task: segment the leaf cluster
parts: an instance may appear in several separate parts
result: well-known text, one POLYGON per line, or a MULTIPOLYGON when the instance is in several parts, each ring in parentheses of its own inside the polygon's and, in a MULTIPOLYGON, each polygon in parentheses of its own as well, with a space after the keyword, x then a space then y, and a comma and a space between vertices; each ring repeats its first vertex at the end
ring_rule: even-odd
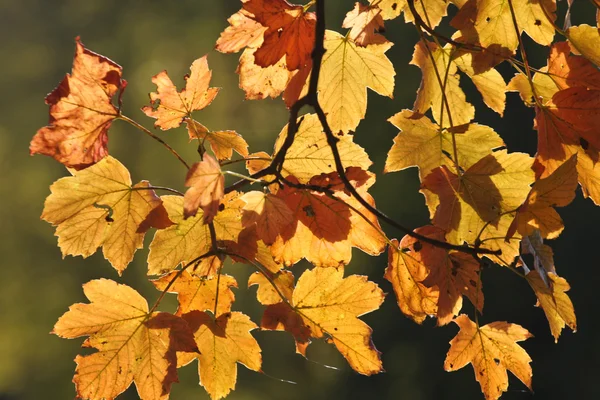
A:
POLYGON ((127 85, 120 65, 86 48, 77 37, 72 72, 46 97, 51 119, 31 140, 30 153, 49 155, 67 167, 70 174, 52 184, 41 218, 54 225, 62 255, 89 257, 99 249, 120 276, 143 244, 145 233, 154 230, 147 261, 148 274, 161 295, 152 307, 135 289, 108 279, 94 280, 83 285, 88 304, 74 304, 57 322, 52 333, 65 338, 88 336, 83 345, 98 351, 77 358, 74 380, 80 399, 113 399, 134 383, 141 399, 167 399, 180 367, 197 360, 200 383, 214 400, 225 397, 235 388, 238 363, 261 373, 261 349, 250 332, 257 328, 291 333, 302 356, 313 339, 322 339, 335 346, 356 372, 369 376, 384 371, 380 356, 371 339, 372 329, 358 317, 378 309, 384 300, 384 291, 365 277, 348 273, 353 247, 373 256, 389 253, 384 277, 392 284, 400 312, 418 324, 433 316, 439 327, 454 322, 461 329, 451 342, 443 368, 450 372, 471 364, 486 399, 497 399, 508 389, 508 370, 531 390, 531 358, 518 343, 532 336, 524 327, 504 321, 479 324, 485 307, 481 275, 489 265, 513 272, 530 285, 557 341, 565 325, 575 332, 577 323, 567 281, 558 275, 547 240, 556 239, 565 228, 556 208, 569 205, 579 184, 585 196, 600 205, 600 69, 600 11, 597 26, 571 25, 570 4, 561 29, 557 24, 556 0, 418 0, 372 0, 356 3, 343 22, 345 34, 325 29, 325 0, 296 5, 283 0, 241 0, 241 9, 227 20, 229 25, 215 42, 218 52, 241 53, 237 74, 248 100, 282 97, 290 118, 277 137, 272 152, 252 152, 241 134, 225 129, 212 130, 193 118, 196 111, 209 107, 220 91, 210 85, 212 75, 206 55, 193 62, 183 88, 178 89, 165 70, 151 78, 156 87, 143 111, 159 130, 170 131, 184 125, 200 159, 191 165, 158 135, 124 114, 121 97, 127 85), (385 38, 385 25, 395 23, 401 14, 420 33, 410 64, 419 68, 423 76, 413 105, 388 119, 399 131, 386 157, 385 174, 416 166, 432 224, 412 229, 384 214, 368 191, 376 181, 369 154, 353 140, 353 133, 367 112, 367 89, 392 99, 396 79, 394 66, 385 54, 394 44, 385 38), (108 153, 109 129, 114 121, 124 121, 158 142, 184 165, 186 193, 142 181, 134 185, 126 167, 108 153), (534 109, 538 143, 536 156, 510 151, 493 128, 475 123, 475 109, 461 88, 461 79, 471 79, 486 106, 503 116, 508 92, 517 92, 526 106, 534 109), (254 269, 247 286, 257 285, 257 301, 265 307, 260 326, 233 307, 238 280, 222 271, 227 259, 254 269), (523 33, 548 50, 547 66, 531 67, 523 41, 523 33), (179 306, 175 313, 156 311, 167 293, 176 293, 179 306), (449 21, 455 32, 447 37, 436 30, 451 6, 458 10, 449 21), (516 72, 508 84, 496 67, 508 63, 516 72), (292 267, 304 258, 314 267, 299 275, 292 267), (379 224, 387 224, 404 236, 399 239, 387 235, 379 224), (228 170, 235 162, 245 162, 247 175, 228 170), (474 306, 472 318, 463 313, 463 296, 474 306))

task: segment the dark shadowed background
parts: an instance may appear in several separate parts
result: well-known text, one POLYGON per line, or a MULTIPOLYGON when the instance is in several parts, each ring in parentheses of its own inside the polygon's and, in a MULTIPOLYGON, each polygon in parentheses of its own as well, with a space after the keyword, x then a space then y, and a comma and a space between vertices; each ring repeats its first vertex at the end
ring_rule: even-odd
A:
MULTIPOLYGON (((224 55, 212 50, 219 33, 227 26, 226 18, 241 7, 238 0, 50 0, 0 0, 0 258, 3 270, 0 286, 0 400, 33 399, 71 399, 76 395, 71 381, 75 365, 73 360, 83 339, 65 340, 49 334, 55 321, 72 303, 84 301, 81 285, 91 279, 105 277, 135 286, 152 303, 159 293, 145 279, 147 250, 140 250, 121 279, 99 253, 87 259, 68 257, 63 260, 52 227, 39 219, 51 183, 68 172, 48 156, 28 156, 28 143, 37 130, 48 122, 48 109, 43 99, 71 68, 75 37, 79 34, 87 47, 122 64, 129 85, 124 95, 124 113, 150 128, 154 122, 139 110, 148 103, 148 92, 155 89, 149 78, 165 68, 180 87, 192 61, 206 53, 213 73, 212 85, 223 88, 212 105, 195 116, 211 129, 235 129, 249 142, 251 151, 271 151, 276 135, 286 123, 287 111, 281 100, 245 101, 235 73, 238 55, 224 55)), ((381 309, 363 318, 374 329, 373 340, 382 353, 386 373, 368 378, 355 374, 332 346, 317 341, 308 348, 308 361, 294 354, 293 340, 287 333, 254 331, 263 349, 265 376, 240 367, 237 388, 229 399, 399 399, 426 400, 483 399, 471 365, 455 373, 443 372, 443 360, 457 328, 454 324, 438 329, 430 318, 420 327, 404 317, 398 309, 391 286, 382 278, 387 256, 373 258, 356 251, 346 273, 366 274, 389 294, 381 309), (293 380, 297 385, 285 384, 278 379, 293 380)), ((599 295, 600 278, 598 257, 600 210, 578 193, 576 201, 561 211, 567 230, 553 244, 558 272, 572 284, 571 295, 578 317, 579 332, 565 331, 556 345, 541 309, 534 307, 535 297, 525 281, 498 266, 483 273, 486 302, 482 322, 510 320, 527 328, 536 336, 522 344, 532 357, 534 396, 512 376, 506 399, 600 399, 599 295)), ((421 75, 417 68, 408 65, 418 34, 412 25, 405 24, 402 18, 387 23, 387 37, 396 44, 387 54, 395 65, 397 74, 394 100, 369 93, 369 111, 356 132, 356 141, 370 153, 379 180, 372 190, 379 207, 404 224, 415 228, 429 222, 415 169, 383 176, 382 172, 386 154, 397 131, 386 119, 413 103, 421 75)), ((146 178, 154 184, 182 188, 185 171, 167 151, 135 129, 117 120, 110 131, 110 152, 128 167, 135 182, 146 178)), ((476 121, 496 128, 512 151, 535 152, 536 133, 532 129, 533 110, 525 108, 516 94, 509 94, 507 110, 503 119, 485 107, 469 81, 462 79, 470 100, 477 106, 476 121)), ((229 273, 237 274, 239 285, 234 309, 246 311, 258 324, 262 310, 255 300, 255 289, 245 289, 247 276, 252 272, 246 265, 227 266, 229 273)), ((180 370, 180 384, 173 386, 172 399, 209 398, 199 385, 195 363, 180 370)), ((190 160, 196 160, 195 145, 189 145, 183 128, 158 134, 190 160)), ((327 1, 328 27, 339 31, 344 14, 352 8, 355 1, 327 1)), ((575 21, 593 23, 592 7, 585 0, 575 1, 575 21)), ((525 40, 535 67, 545 65, 546 50, 525 40)), ((138 397, 132 386, 121 398, 134 399, 138 397)), ((502 69, 506 79, 515 74, 507 66, 502 69)), ((402 235, 385 227, 391 238, 402 235)), ((174 310, 173 300, 164 309, 174 310)))

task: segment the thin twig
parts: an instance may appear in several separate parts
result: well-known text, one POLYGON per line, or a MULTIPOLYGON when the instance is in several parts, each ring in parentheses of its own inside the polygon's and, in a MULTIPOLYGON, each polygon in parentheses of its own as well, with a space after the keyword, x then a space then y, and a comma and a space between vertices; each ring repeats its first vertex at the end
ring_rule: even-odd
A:
POLYGON ((190 167, 184 159, 170 146, 160 138, 154 134, 149 130, 137 122, 130 118, 122 114, 117 115, 117 119, 120 119, 129 123, 149 136, 160 143, 174 155, 189 171, 190 167))

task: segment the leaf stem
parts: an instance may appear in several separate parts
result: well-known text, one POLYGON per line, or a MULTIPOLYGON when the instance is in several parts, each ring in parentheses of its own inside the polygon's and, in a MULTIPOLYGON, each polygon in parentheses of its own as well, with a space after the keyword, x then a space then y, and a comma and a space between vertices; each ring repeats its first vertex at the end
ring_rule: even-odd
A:
POLYGON ((119 119, 127 122, 143 132, 152 138, 160 143, 176 157, 189 171, 190 167, 184 159, 170 146, 164 141, 149 130, 137 122, 130 118, 122 114, 119 114, 116 119, 119 119))

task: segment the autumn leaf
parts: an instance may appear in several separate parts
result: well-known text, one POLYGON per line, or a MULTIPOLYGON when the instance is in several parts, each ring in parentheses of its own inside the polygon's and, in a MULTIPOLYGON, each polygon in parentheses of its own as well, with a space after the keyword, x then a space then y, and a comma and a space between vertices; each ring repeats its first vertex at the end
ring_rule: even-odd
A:
POLYGON ((208 141, 211 149, 218 160, 222 160, 231 159, 234 150, 243 157, 248 156, 248 145, 241 135, 238 134, 234 131, 211 131, 203 125, 194 120, 186 120, 186 123, 190 140, 197 139, 203 145, 204 141, 208 141))
POLYGON ((521 243, 522 250, 522 254, 531 254, 534 261, 534 268, 539 274, 547 285, 549 285, 548 274, 551 273, 557 274, 556 273, 552 248, 544 243, 539 231, 534 231, 532 235, 524 237, 521 243))
POLYGON ((410 63, 420 68, 422 72, 422 81, 417 93, 417 98, 414 105, 414 111, 424 115, 430 108, 435 121, 444 128, 467 124, 474 118, 474 107, 466 101, 466 97, 459 84, 458 66, 450 60, 451 54, 446 53, 447 49, 440 48, 436 43, 421 41, 416 44, 412 59, 410 63))
POLYGON ((408 110, 404 110, 387 120, 402 131, 394 139, 394 144, 388 154, 385 167, 385 172, 399 171, 412 166, 418 166, 420 176, 422 181, 432 170, 440 166, 447 166, 451 171, 455 171, 454 148, 456 148, 457 160, 462 168, 467 169, 473 165, 482 158, 492 153, 493 149, 503 146, 504 142, 492 129, 484 125, 472 124, 454 128, 450 130, 444 129, 433 123, 427 117, 408 110))
POLYGON ((299 70, 309 62, 314 45, 316 17, 314 13, 305 11, 304 6, 290 4, 285 0, 243 0, 242 9, 228 20, 231 24, 221 35, 217 43, 217 50, 224 52, 237 52, 244 47, 255 48, 255 64, 261 67, 267 67, 277 64, 285 56, 288 71, 299 70))
POLYGON ((369 0, 370 6, 377 6, 381 11, 382 18, 386 20, 394 19, 400 15, 404 8, 406 4, 406 0, 369 0))
POLYGON ((138 394, 143 400, 160 399, 168 399, 172 383, 178 382, 176 370, 177 365, 176 352, 198 352, 192 333, 186 322, 179 317, 167 313, 157 312, 150 313, 146 300, 132 288, 106 279, 99 279, 88 282, 83 286, 86 297, 90 300, 89 304, 76 303, 57 321, 52 333, 64 338, 70 339, 82 336, 89 336, 82 347, 94 347, 98 352, 83 356, 78 355, 75 360, 77 366, 73 380, 76 386, 78 397, 86 399, 113 399, 135 382, 138 394))
POLYGON ((495 322, 479 327, 464 314, 457 317, 454 321, 461 329, 456 337, 452 339, 444 365, 445 371, 456 371, 471 363, 475 371, 476 380, 480 383, 483 392, 487 400, 497 400, 508 388, 508 382, 507 369, 511 372, 531 390, 531 381, 532 373, 530 363, 531 359, 524 349, 515 343, 533 337, 530 333, 519 325, 505 322, 495 322))
MULTIPOLYGON (((201 257, 211 250, 211 242, 209 228, 203 221, 203 213, 200 209, 195 216, 185 219, 183 214, 184 210, 184 199, 180 196, 162 196, 162 200, 170 218, 175 224, 165 229, 157 231, 149 247, 150 251, 148 257, 148 275, 158 275, 171 271, 181 264, 186 264, 201 257)), ((218 241, 221 245, 226 247, 238 241, 240 235, 243 230, 241 219, 241 209, 244 203, 237 193, 229 193, 223 200, 223 210, 218 212, 213 221, 218 241)), ((209 268, 211 274, 215 272, 213 268, 209 268)), ((211 262, 215 262, 214 257, 211 262)))
POLYGON ((382 44, 388 41, 386 38, 378 33, 384 28, 384 23, 380 8, 376 6, 367 6, 357 2, 353 10, 347 13, 342 25, 343 28, 351 28, 349 34, 349 38, 355 42, 358 46, 366 46, 370 44, 382 44))
POLYGON ((186 83, 186 87, 179 92, 169 77, 166 71, 163 71, 153 77, 152 81, 157 87, 157 92, 150 92, 151 106, 145 106, 142 110, 147 116, 157 119, 154 126, 166 130, 179 127, 186 117, 190 117, 192 112, 205 108, 213 101, 219 90, 218 88, 209 88, 209 84, 212 74, 208 67, 207 56, 203 56, 192 63, 191 68, 191 74, 185 77, 186 83))
POLYGON ((469 0, 460 10, 453 20, 452 25, 461 31, 465 37, 476 38, 477 44, 506 56, 514 54, 519 44, 519 37, 523 31, 537 43, 546 46, 551 44, 554 37, 555 30, 553 24, 555 20, 556 4, 555 0, 542 0, 533 2, 528 0, 512 0, 512 2, 500 2, 493 0, 469 0), (516 28, 513 17, 516 21, 516 28), (511 3, 513 8, 511 12, 511 3))
POLYGON ((237 376, 237 362, 241 363, 249 369, 260 372, 262 361, 260 346, 249 332, 257 327, 247 316, 239 312, 228 312, 220 315, 215 318, 204 312, 192 311, 183 315, 183 319, 187 322, 194 332, 194 338, 199 350, 199 354, 178 353, 178 366, 184 366, 198 358, 198 371, 200 378, 200 383, 210 395, 211 399, 216 400, 226 397, 235 387, 237 376))
POLYGON ((587 58, 571 54, 571 48, 568 42, 559 42, 553 44, 550 49, 547 68, 550 76, 557 89, 565 89, 578 86, 600 90, 600 72, 596 66, 590 62, 587 58))
MULTIPOLYGON (((336 171, 335 159, 318 118, 316 114, 305 114, 299 121, 299 126, 294 142, 289 148, 283 163, 282 172, 284 176, 293 175, 302 183, 307 183, 313 176, 336 171)), ((357 167, 367 170, 372 163, 364 149, 354 142, 352 136, 347 135, 338 138, 337 147, 344 168, 357 167)), ((286 125, 280 133, 275 144, 274 153, 275 155, 283 145, 287 136, 288 126, 286 125)))
POLYGON ((576 318, 573 305, 569 297, 566 292, 570 290, 570 286, 566 280, 553 273, 548 273, 547 275, 549 282, 545 283, 538 271, 534 270, 529 272, 526 276, 528 282, 536 294, 538 301, 537 305, 542 307, 550 326, 551 332, 557 342, 562 330, 565 326, 569 326, 575 333, 577 329, 576 318))
MULTIPOLYGON (((316 266, 327 267, 338 267, 346 264, 350 261, 353 247, 357 247, 369 254, 376 255, 381 253, 386 246, 377 219, 369 214, 367 221, 357 213, 369 213, 356 200, 342 191, 335 193, 333 198, 325 194, 305 189, 299 189, 286 186, 277 192, 277 197, 284 201, 293 213, 293 217, 282 230, 271 248, 276 260, 283 263, 287 266, 294 264, 304 257, 316 266)), ((359 189, 359 194, 374 206, 374 201, 367 191, 374 179, 368 184, 364 184, 359 189)))
POLYGON ((507 243, 503 239, 507 232, 517 210, 525 200, 530 190, 530 186, 534 179, 534 173, 531 168, 533 159, 524 153, 514 153, 508 154, 504 149, 486 156, 459 175, 453 173, 445 166, 439 167, 424 179, 422 187, 430 204, 433 224, 446 232, 446 238, 450 243, 461 244, 465 242, 473 243, 477 240, 481 241, 486 248, 502 251, 502 255, 497 260, 503 264, 510 264, 518 254, 518 240, 513 240, 507 243), (432 201, 432 196, 440 202, 432 201))
POLYGON ((220 276, 202 277, 191 274, 187 271, 173 271, 151 282, 158 290, 163 291, 168 287, 170 282, 174 282, 168 289, 168 293, 177 293, 178 304, 179 304, 176 314, 180 316, 191 311, 205 311, 209 310, 214 313, 216 306, 216 314, 220 315, 231 311, 231 307, 235 299, 234 294, 231 288, 237 288, 237 283, 234 277, 224 274, 220 274, 220 276))
POLYGON ((112 123, 119 115, 119 109, 112 104, 112 98, 119 92, 119 101, 127 82, 121 79, 122 68, 112 61, 85 48, 78 37, 76 41, 76 50, 71 74, 67 74, 60 84, 47 96, 45 101, 50 107, 50 118, 49 125, 40 129, 33 138, 30 144, 30 154, 42 154, 50 156, 66 166, 78 169, 82 169, 94 164, 108 155, 108 131, 112 123))
POLYGON ((189 188, 186 192, 184 198, 184 218, 188 218, 196 215, 198 208, 202 208, 203 212, 203 220, 205 224, 211 223, 218 210, 221 201, 224 195, 225 180, 219 164, 212 156, 205 154, 202 161, 194 164, 187 173, 185 184, 189 188))
POLYGON ((254 285, 258 285, 257 294, 257 298, 260 303, 264 305, 273 305, 281 302, 285 299, 291 299, 294 288, 294 276, 291 271, 283 270, 273 273, 266 271, 264 273, 260 272, 256 272, 251 275, 248 281, 248 288, 254 285))
MULTIPOLYGON (((432 29, 438 26, 443 18, 447 15, 447 8, 450 2, 449 0, 420 0, 416 1, 412 0, 416 10, 423 21, 432 29)), ((416 23, 412 12, 407 3, 404 7, 404 17, 406 22, 416 23)), ((409 2, 405 0, 403 1, 409 2)))
POLYGON ((251 100, 260 100, 268 97, 275 98, 284 92, 293 77, 296 73, 287 69, 286 63, 286 59, 282 58, 278 63, 267 67, 262 67, 256 64, 254 55, 257 49, 245 49, 240 58, 239 65, 236 71, 240 76, 239 86, 246 94, 246 99, 251 100))
POLYGON ((242 199, 247 203, 243 208, 242 224, 246 227, 255 223, 258 236, 265 244, 269 245, 273 244, 281 230, 293 219, 293 213, 282 199, 274 195, 257 191, 253 191, 243 194, 242 199))
MULTIPOLYGON (((413 258, 413 262, 421 264, 428 273, 425 279, 421 279, 421 284, 428 288, 435 288, 438 293, 436 316, 438 320, 438 326, 444 325, 450 322, 454 316, 458 315, 462 307, 462 296, 466 295, 479 312, 482 312, 484 299, 479 275, 480 265, 471 255, 457 252, 449 252, 443 249, 407 236, 402 241, 404 247, 410 249, 410 254, 413 258)), ((440 241, 445 241, 445 234, 441 229, 431 226, 426 226, 415 230, 416 232, 433 239, 440 241)))
MULTIPOLYGON (((383 301, 384 294, 378 286, 363 276, 354 275, 344 278, 343 268, 315 268, 305 271, 299 279, 293 294, 290 305, 284 303, 267 307, 264 314, 268 318, 266 327, 264 319, 262 326, 267 329, 282 328, 289 330, 298 338, 302 338, 301 332, 310 332, 310 338, 327 338, 328 342, 333 343, 355 371, 365 375, 375 374, 383 371, 379 353, 375 348, 371 340, 371 328, 357 317, 379 308, 383 301)), ((300 346, 301 350, 305 350, 306 346, 300 346)))
MULTIPOLYGON (((452 61, 458 68, 462 72, 468 76, 482 96, 484 103, 502 117, 505 109, 507 85, 504 79, 500 73, 490 65, 482 65, 481 57, 486 55, 483 53, 477 54, 470 51, 462 50, 452 51, 452 61)), ((446 51, 452 46, 448 45, 445 47, 446 51)))
POLYGON ((242 10, 232 15, 227 21, 230 24, 221 34, 216 44, 216 49, 221 52, 225 53, 238 52, 245 47, 256 48, 260 46, 264 42, 263 35, 268 28, 264 26, 250 17, 242 10))
POLYGON ((535 229, 539 230, 542 237, 552 239, 558 237, 563 230, 564 226, 562 219, 554 207, 563 207, 568 205, 575 197, 575 191, 578 185, 577 178, 577 156, 574 155, 549 176, 538 180, 534 184, 525 203, 519 209, 514 222, 516 228, 522 236, 528 236, 532 234, 535 229))
POLYGON ((428 268, 417 258, 419 252, 409 247, 415 243, 409 236, 405 236, 400 243, 394 238, 388 249, 388 265, 385 272, 385 279, 389 281, 392 285, 396 296, 398 305, 403 313, 417 323, 421 324, 428 315, 433 315, 437 314, 437 305, 439 294, 438 288, 425 286, 422 282, 427 276, 429 272, 428 268))
POLYGON ((367 87, 381 95, 393 98, 394 80, 395 72, 392 64, 384 53, 392 46, 391 42, 383 44, 372 44, 362 48, 349 39, 333 31, 326 31, 324 45, 326 51, 322 63, 318 88, 318 97, 320 104, 325 112, 331 129, 334 133, 354 131, 360 122, 365 116, 367 104, 367 87))
POLYGON ((565 34, 574 48, 589 60, 593 62, 596 66, 600 66, 600 53, 597 44, 600 39, 600 33, 597 27, 590 26, 586 24, 582 24, 578 26, 573 26, 568 29, 565 34))
POLYGON ((103 246, 103 253, 120 275, 133 258, 135 251, 143 246, 144 231, 139 229, 145 218, 154 210, 163 206, 160 199, 154 192, 147 181, 143 181, 133 186, 128 170, 116 159, 108 156, 95 165, 80 171, 75 171, 73 176, 59 179, 50 187, 51 193, 46 200, 41 218, 57 227, 58 244, 64 256, 68 255, 88 257, 94 253, 99 246, 103 246))

